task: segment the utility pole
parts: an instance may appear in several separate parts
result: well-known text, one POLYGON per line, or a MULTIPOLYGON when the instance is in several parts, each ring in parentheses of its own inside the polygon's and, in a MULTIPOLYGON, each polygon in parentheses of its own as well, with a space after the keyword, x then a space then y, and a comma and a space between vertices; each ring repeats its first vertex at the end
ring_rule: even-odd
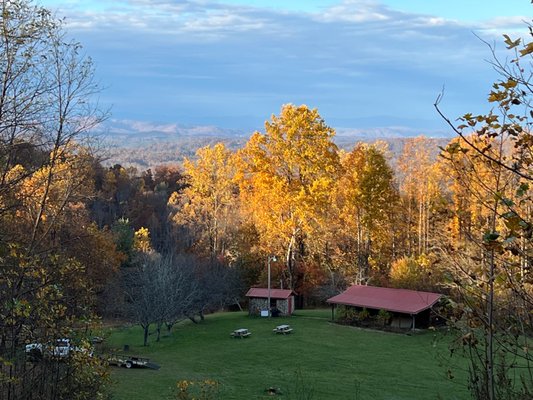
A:
POLYGON ((268 272, 268 279, 267 277, 268 283, 268 301, 267 305, 268 309, 268 316, 271 317, 271 305, 270 307, 271 299, 271 267, 270 265, 271 261, 276 262, 277 260, 276 256, 274 255, 269 255, 267 260, 268 272))

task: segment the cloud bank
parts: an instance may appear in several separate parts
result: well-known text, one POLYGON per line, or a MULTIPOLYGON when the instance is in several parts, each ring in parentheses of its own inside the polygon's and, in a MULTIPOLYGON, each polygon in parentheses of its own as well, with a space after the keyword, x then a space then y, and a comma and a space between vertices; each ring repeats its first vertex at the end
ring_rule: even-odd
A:
POLYGON ((217 125, 235 128, 256 129, 285 103, 305 104, 317 108, 331 126, 357 128, 387 125, 399 119, 407 120, 413 129, 438 129, 444 126, 431 105, 445 86, 444 108, 453 117, 469 111, 482 111, 486 106, 485 97, 496 74, 484 60, 490 56, 488 49, 473 33, 491 41, 502 33, 517 30, 527 32, 522 17, 506 17, 468 24, 436 16, 403 12, 372 0, 346 0, 321 11, 299 12, 229 4, 208 0, 131 0, 127 1, 99 1, 89 9, 80 1, 63 2, 57 15, 65 15, 70 34, 82 42, 97 64, 98 77, 106 89, 100 97, 105 104, 113 104, 113 115, 123 119, 217 125))

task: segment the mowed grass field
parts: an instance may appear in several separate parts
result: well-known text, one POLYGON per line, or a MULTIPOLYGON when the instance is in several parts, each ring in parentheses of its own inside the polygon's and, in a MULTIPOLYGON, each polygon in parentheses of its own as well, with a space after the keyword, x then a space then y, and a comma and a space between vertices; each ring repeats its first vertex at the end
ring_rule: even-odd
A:
MULTIPOLYGON (((339 399, 409 400, 416 399, 469 399, 464 365, 449 365, 447 346, 448 339, 433 331, 419 332, 409 335, 359 329, 330 323, 330 310, 298 311, 293 317, 279 318, 253 318, 242 312, 210 314, 202 323, 184 322, 173 328, 171 335, 163 335, 159 343, 155 343, 155 335, 150 336, 149 347, 142 347, 142 331, 137 327, 112 329, 106 341, 108 346, 120 349, 126 344, 130 347, 129 354, 146 357, 161 366, 160 370, 112 368, 113 392, 115 400, 170 399, 177 380, 217 380, 220 384, 219 399, 271 399, 266 390, 270 387, 279 388, 282 394, 279 398, 316 400, 339 399), (253 333, 249 338, 237 339, 230 337, 230 333, 237 328, 247 328, 253 333), (276 335, 271 330, 279 324, 290 324, 294 331, 287 335, 276 335), (447 377, 449 367, 454 375, 453 380, 447 377)), ((454 358, 452 362, 461 364, 461 360, 454 358)))

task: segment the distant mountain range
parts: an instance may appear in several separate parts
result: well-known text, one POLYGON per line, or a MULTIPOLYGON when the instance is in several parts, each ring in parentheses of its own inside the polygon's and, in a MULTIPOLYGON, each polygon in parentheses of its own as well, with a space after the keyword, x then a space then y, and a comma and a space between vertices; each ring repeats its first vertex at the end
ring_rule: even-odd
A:
MULTIPOLYGON (((160 164, 180 163, 184 157, 194 157, 196 150, 201 147, 214 144, 220 141, 224 142, 228 148, 235 150, 243 146, 251 135, 253 131, 241 129, 231 129, 208 125, 204 126, 193 126, 175 123, 154 123, 141 121, 112 119, 99 126, 96 133, 101 137, 106 153, 107 164, 120 164, 126 166, 133 166, 141 170, 154 167, 160 164)), ((336 134, 335 141, 340 148, 349 149, 358 141, 371 142, 378 140, 384 140, 388 142, 393 152, 401 151, 402 144, 406 138, 424 135, 435 139, 439 144, 444 143, 451 138, 449 132, 434 130, 422 130, 400 126, 390 126, 371 128, 336 128, 336 134)))
MULTIPOLYGON (((126 146, 135 146, 135 141, 170 141, 186 137, 198 137, 239 138, 248 138, 252 132, 248 130, 223 128, 211 125, 199 126, 193 126, 176 123, 156 123, 141 121, 111 119, 100 126, 98 130, 104 137, 112 142, 119 142, 126 146)), ((423 130, 402 126, 384 126, 386 127, 363 128, 335 128, 338 137, 371 140, 383 138, 404 138, 424 135, 430 137, 450 137, 450 133, 442 130, 423 130)))
POLYGON ((171 140, 182 137, 187 136, 219 137, 223 138, 232 137, 240 137, 249 136, 246 132, 242 130, 222 128, 208 125, 204 126, 191 126, 175 123, 154 123, 142 121, 128 120, 118 120, 112 119, 107 121, 98 127, 98 132, 111 141, 121 141, 125 139, 142 140, 171 140))

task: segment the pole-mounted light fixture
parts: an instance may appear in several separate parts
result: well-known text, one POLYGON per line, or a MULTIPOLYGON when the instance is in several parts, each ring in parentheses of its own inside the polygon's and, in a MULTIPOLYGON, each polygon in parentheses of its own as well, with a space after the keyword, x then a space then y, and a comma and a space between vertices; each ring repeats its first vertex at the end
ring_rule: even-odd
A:
POLYGON ((277 260, 276 256, 274 255, 269 255, 267 260, 268 270, 268 279, 267 277, 268 283, 268 301, 267 305, 268 309, 268 316, 271 317, 271 269, 270 265, 271 261, 276 262, 277 260))

